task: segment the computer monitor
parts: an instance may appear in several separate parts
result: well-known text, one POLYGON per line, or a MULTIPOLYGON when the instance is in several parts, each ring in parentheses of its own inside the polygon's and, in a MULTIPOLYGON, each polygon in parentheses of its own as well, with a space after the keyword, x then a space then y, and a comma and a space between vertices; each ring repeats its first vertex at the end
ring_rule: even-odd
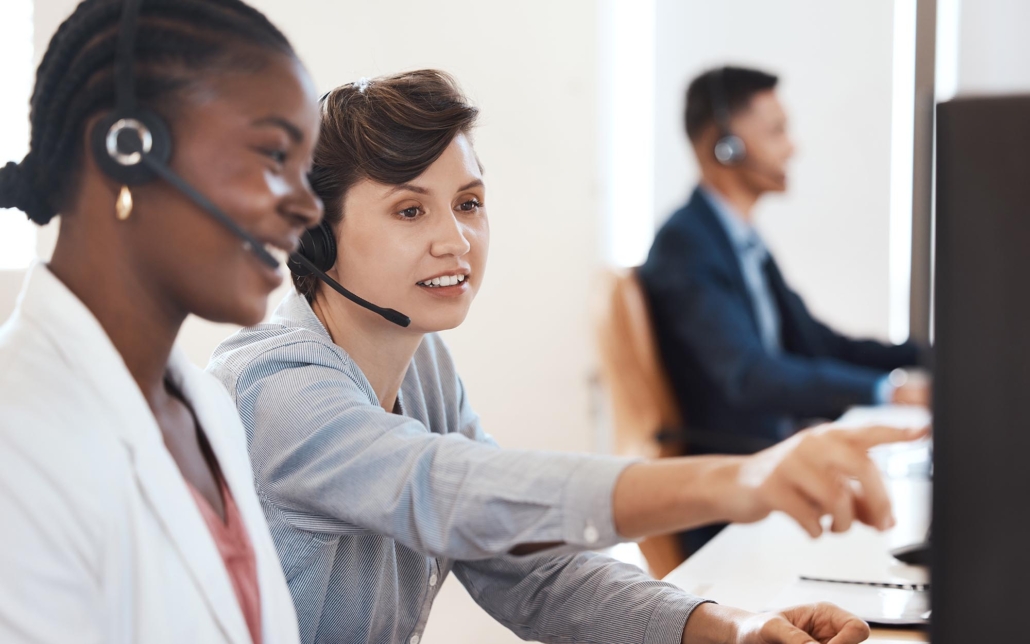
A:
POLYGON ((934 439, 934 467, 931 641, 935 644, 968 644, 974 642, 1029 642, 1030 632, 1026 617, 1030 601, 1030 96, 955 99, 937 106, 934 439))

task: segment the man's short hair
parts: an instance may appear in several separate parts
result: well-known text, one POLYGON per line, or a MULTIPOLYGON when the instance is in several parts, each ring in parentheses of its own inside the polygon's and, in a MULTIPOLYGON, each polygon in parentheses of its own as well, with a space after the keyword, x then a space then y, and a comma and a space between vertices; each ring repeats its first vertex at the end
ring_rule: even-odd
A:
POLYGON ((732 115, 748 107, 753 97, 758 93, 774 89, 779 79, 774 75, 755 69, 728 66, 708 70, 692 80, 687 89, 684 120, 687 136, 692 142, 696 142, 707 128, 716 121, 716 101, 720 99, 716 93, 720 93, 727 112, 732 115))

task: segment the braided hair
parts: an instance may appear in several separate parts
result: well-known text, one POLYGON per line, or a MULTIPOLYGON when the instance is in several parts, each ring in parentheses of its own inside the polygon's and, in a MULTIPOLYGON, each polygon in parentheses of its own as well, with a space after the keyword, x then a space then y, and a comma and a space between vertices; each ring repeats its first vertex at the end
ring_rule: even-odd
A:
MULTIPOLYGON (((64 206, 74 186, 87 120, 103 111, 115 108, 114 64, 123 0, 84 0, 56 31, 39 66, 30 105, 30 151, 20 163, 10 162, 0 169, 0 208, 16 208, 25 212, 32 221, 44 226, 64 206)), ((284 35, 260 12, 239 0, 143 0, 140 10, 134 55, 135 86, 138 103, 167 118, 173 113, 178 98, 204 75, 227 69, 260 69, 270 51, 291 56, 295 53, 284 35)))

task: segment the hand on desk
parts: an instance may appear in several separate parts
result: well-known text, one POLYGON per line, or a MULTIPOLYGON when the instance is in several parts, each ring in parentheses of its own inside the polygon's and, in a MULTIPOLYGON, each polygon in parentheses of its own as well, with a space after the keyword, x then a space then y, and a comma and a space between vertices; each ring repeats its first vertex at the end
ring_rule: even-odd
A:
POLYGON ((870 634, 869 628, 862 620, 832 604, 821 603, 794 607, 778 612, 756 614, 738 609, 712 604, 704 604, 696 608, 688 620, 682 638, 683 644, 813 644, 855 644, 866 640, 870 634))
POLYGON ((635 538, 679 531, 707 524, 728 522, 747 523, 761 520, 777 509, 790 515, 814 538, 823 532, 821 517, 832 515, 832 531, 846 531, 855 520, 885 530, 894 524, 890 502, 879 471, 866 452, 878 444, 915 440, 926 436, 930 430, 880 426, 846 427, 830 424, 804 430, 779 444, 751 456, 708 456, 672 458, 634 464, 625 469, 616 484, 612 499, 615 527, 622 537, 635 538))

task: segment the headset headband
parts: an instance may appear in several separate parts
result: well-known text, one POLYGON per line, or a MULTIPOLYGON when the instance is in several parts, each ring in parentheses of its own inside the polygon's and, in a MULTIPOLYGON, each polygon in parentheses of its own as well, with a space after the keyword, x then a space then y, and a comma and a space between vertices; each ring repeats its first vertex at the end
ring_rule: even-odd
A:
POLYGON ((720 67, 709 75, 709 81, 711 97, 711 103, 713 110, 713 115, 722 135, 730 134, 729 122, 731 115, 725 89, 725 67, 720 67))
POLYGON ((141 0, 125 0, 120 21, 117 48, 115 72, 116 107, 117 112, 124 114, 132 113, 136 108, 136 103, 133 68, 135 43, 141 0))

